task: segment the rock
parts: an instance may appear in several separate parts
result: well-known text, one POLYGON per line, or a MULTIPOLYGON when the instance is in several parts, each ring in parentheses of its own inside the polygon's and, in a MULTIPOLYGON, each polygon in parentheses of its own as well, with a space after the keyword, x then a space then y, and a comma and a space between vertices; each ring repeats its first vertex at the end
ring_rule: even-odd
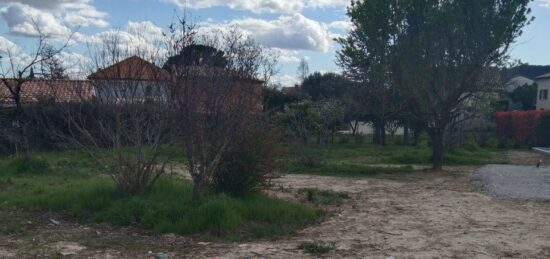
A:
POLYGON ((60 225, 60 222, 54 219, 50 219, 51 222, 55 225, 60 225))

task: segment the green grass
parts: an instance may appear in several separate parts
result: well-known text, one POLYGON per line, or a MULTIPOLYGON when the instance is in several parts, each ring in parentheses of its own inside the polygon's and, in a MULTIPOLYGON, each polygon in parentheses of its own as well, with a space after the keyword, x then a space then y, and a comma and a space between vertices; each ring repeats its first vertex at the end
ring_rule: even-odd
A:
MULTIPOLYGON (((17 159, 0 159, 0 217, 11 210, 22 210, 31 212, 50 211, 59 211, 82 222, 104 222, 122 226, 135 225, 151 230, 157 233, 198 234, 214 238, 222 237, 233 240, 266 238, 270 239, 289 234, 310 224, 317 222, 323 214, 322 210, 299 204, 281 200, 262 194, 255 194, 240 198, 210 193, 206 193, 200 203, 196 204, 191 201, 192 183, 180 178, 165 177, 150 191, 140 196, 129 196, 119 192, 108 176, 96 174, 93 163, 80 153, 65 152, 53 154, 46 153, 35 156, 42 161, 47 161, 48 173, 28 173, 11 166, 17 159)), ((0 233, 9 233, 15 231, 2 227, 0 233)))
MULTIPOLYGON (((431 149, 428 144, 425 136, 417 146, 390 144, 383 146, 372 144, 369 137, 362 143, 357 143, 352 140, 344 141, 335 140, 334 144, 323 145, 309 144, 304 147, 288 146, 288 155, 280 162, 281 171, 288 173, 353 176, 366 176, 384 173, 405 173, 413 171, 412 165, 420 165, 429 166, 431 162, 431 149), (392 165, 391 168, 385 165, 392 165)), ((477 165, 493 163, 507 163, 506 158, 502 155, 502 151, 494 147, 479 147, 471 141, 461 147, 448 151, 445 155, 445 165, 477 165)))
POLYGON ((312 242, 304 242, 299 245, 298 248, 304 251, 313 255, 318 255, 327 253, 335 249, 336 248, 335 243, 327 243, 316 241, 312 242))
POLYGON ((306 188, 304 189, 300 189, 298 193, 304 193, 306 196, 306 200, 314 204, 319 205, 338 205, 342 204, 344 200, 351 198, 347 193, 343 192, 337 192, 325 190, 321 190, 314 188, 306 188))

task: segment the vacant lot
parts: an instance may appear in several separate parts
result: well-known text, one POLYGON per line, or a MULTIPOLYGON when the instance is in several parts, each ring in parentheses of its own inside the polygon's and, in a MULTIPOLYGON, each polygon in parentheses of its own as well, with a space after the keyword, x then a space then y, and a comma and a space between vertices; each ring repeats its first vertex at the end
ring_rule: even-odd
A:
MULTIPOLYGON (((148 258, 159 252, 178 258, 211 257, 256 257, 261 256, 279 258, 310 257, 297 247, 302 243, 316 241, 335 244, 334 250, 320 256, 333 257, 363 257, 382 258, 389 255, 398 258, 430 258, 434 257, 481 258, 550 258, 550 202, 525 202, 497 199, 482 194, 471 178, 476 167, 448 167, 445 172, 434 173, 422 172, 392 175, 380 175, 374 178, 359 178, 301 175, 286 175, 276 180, 272 192, 282 198, 307 202, 303 189, 313 188, 347 193, 349 197, 341 201, 340 205, 321 205, 330 212, 323 221, 306 228, 295 235, 276 240, 231 242, 208 239, 198 236, 157 235, 132 227, 123 228, 100 224, 79 224, 58 214, 32 214, 16 210, 0 212, 0 221, 14 227, 21 226, 14 233, 0 234, 0 257, 16 258, 54 257, 64 254, 75 257, 105 258, 109 256, 119 258, 148 258)), ((532 158, 532 153, 520 153, 527 158, 532 158)))

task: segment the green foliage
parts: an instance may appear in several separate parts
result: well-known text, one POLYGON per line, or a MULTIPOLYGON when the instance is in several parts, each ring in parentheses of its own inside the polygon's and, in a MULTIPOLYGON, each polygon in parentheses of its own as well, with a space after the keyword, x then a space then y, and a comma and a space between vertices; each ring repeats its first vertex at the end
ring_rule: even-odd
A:
POLYGON ((340 98, 353 83, 349 80, 343 76, 335 73, 325 73, 315 72, 307 77, 304 81, 301 86, 302 91, 306 94, 311 97, 313 101, 319 101, 325 99, 329 99, 340 98))
POLYGON ((521 103, 523 111, 524 110, 531 110, 536 108, 536 104, 537 92, 538 87, 536 83, 530 85, 526 84, 522 86, 517 88, 512 92, 509 95, 510 97, 514 102, 521 103))
POLYGON ((276 161, 281 154, 279 144, 279 133, 276 125, 271 124, 267 121, 262 120, 248 125, 243 131, 239 132, 240 136, 238 140, 232 145, 228 149, 222 156, 219 168, 212 177, 211 187, 218 193, 225 193, 233 195, 245 195, 258 190, 258 188, 264 186, 270 175, 275 169, 276 161))
POLYGON ((283 115, 283 122, 287 129, 287 133, 295 138, 298 138, 302 143, 307 143, 310 135, 318 129, 321 122, 321 116, 319 112, 314 103, 309 100, 303 100, 303 101, 292 103, 286 106, 285 107, 283 115))
POLYGON ((328 243, 318 241, 315 241, 311 242, 304 242, 299 245, 298 248, 304 251, 313 255, 318 255, 327 253, 335 249, 336 247, 335 243, 334 242, 328 243))
POLYGON ((27 161, 22 158, 17 158, 10 161, 5 171, 22 174, 46 174, 52 171, 51 170, 49 163, 46 161, 38 158, 34 158, 29 161, 27 161))
MULTIPOLYGON (((427 143, 426 138, 422 137, 420 142, 417 146, 403 145, 388 145, 384 146, 374 145, 369 141, 365 143, 342 143, 338 141, 334 144, 319 146, 313 145, 290 147, 288 155, 281 160, 281 170, 290 173, 297 173, 327 175, 366 176, 389 173, 405 173, 415 171, 406 165, 429 165, 431 161, 431 150, 427 143), (312 157, 313 163, 304 163, 305 158, 312 157)), ((497 148, 495 143, 486 147, 480 147, 472 140, 463 146, 451 151, 445 157, 447 165, 476 165, 490 163, 508 163, 505 157, 497 148)), ((496 142, 496 138, 492 135, 488 142, 496 142)))
MULTIPOLYGON (((62 211, 68 215, 86 222, 104 222, 122 226, 136 225, 153 230, 158 233, 203 234, 214 237, 222 237, 230 239, 273 238, 291 233, 318 220, 324 214, 321 210, 273 198, 263 194, 252 194, 237 198, 221 194, 206 193, 199 204, 191 202, 192 184, 188 181, 178 178, 165 177, 149 191, 143 194, 131 196, 118 190, 108 177, 83 168, 88 163, 67 163, 68 158, 78 156, 65 153, 56 153, 48 156, 54 170, 49 174, 16 174, 7 176, 0 173, 0 210, 19 208, 28 211, 62 211)), ((0 171, 3 172, 8 163, 4 160, 0 160, 0 171)), ((17 230, 1 228, 1 232, 12 232, 17 230)))
POLYGON ((298 193, 304 193, 306 196, 306 200, 314 204, 319 205, 340 205, 343 201, 350 198, 349 194, 342 192, 337 192, 325 190, 320 190, 316 188, 306 188, 304 189, 300 189, 298 193))

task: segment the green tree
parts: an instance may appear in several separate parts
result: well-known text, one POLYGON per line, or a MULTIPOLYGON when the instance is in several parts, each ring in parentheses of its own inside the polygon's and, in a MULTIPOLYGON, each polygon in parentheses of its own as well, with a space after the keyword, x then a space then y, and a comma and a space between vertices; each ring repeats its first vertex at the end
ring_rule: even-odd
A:
POLYGON ((530 22, 528 18, 530 0, 466 0, 460 1, 446 0, 365 0, 353 2, 348 12, 354 27, 349 36, 343 40, 344 57, 362 74, 368 75, 369 70, 379 71, 377 78, 381 78, 387 73, 406 101, 411 112, 426 123, 426 129, 431 139, 433 169, 441 169, 443 165, 445 132, 450 124, 459 114, 457 108, 474 94, 483 90, 483 85, 478 82, 488 68, 501 64, 507 57, 509 47, 522 32, 522 28, 530 22))
POLYGON ((340 98, 344 93, 347 87, 351 84, 350 81, 343 76, 335 73, 324 73, 316 72, 306 77, 301 86, 302 91, 309 96, 310 96, 313 101, 318 101, 323 99, 336 98, 340 98))
POLYGON ((290 134, 299 139, 300 139, 303 144, 307 144, 309 139, 310 135, 317 131, 321 122, 321 116, 316 106, 312 101, 308 100, 304 100, 299 102, 289 104, 285 106, 284 115, 283 113, 284 120, 290 134))
POLYGON ((536 104, 537 92, 538 87, 536 83, 530 85, 526 84, 522 86, 517 88, 512 92, 509 95, 512 100, 513 101, 517 103, 521 103, 523 111, 524 110, 532 110, 536 108, 536 104))

